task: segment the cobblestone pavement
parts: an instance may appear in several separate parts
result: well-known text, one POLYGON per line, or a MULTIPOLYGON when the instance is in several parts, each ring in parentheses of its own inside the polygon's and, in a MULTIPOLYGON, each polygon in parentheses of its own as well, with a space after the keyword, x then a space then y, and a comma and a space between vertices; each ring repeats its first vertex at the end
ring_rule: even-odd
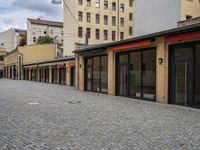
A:
POLYGON ((200 150, 200 110, 196 109, 177 106, 166 105, 120 97, 116 97, 100 94, 76 91, 72 87, 25 81, 16 81, 1 79, 0 82, 0 150, 132 150, 136 149, 157 150, 200 150), (77 101, 77 103, 71 102, 69 101, 77 101))

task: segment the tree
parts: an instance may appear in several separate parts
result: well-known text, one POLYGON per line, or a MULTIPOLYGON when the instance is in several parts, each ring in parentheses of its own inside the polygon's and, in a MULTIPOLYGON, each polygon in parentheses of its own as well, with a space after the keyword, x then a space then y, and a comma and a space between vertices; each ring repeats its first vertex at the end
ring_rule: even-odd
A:
POLYGON ((54 43, 54 39, 48 36, 40 36, 37 41, 37 44, 53 44, 54 43))

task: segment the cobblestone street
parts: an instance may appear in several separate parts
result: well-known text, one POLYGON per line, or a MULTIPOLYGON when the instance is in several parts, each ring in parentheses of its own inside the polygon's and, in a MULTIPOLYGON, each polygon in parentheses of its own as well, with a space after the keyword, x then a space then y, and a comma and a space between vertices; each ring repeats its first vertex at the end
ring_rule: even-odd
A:
POLYGON ((87 92, 76 91, 73 87, 25 81, 17 81, 0 79, 0 150, 132 150, 136 149, 173 150, 200 150, 200 110, 172 105, 166 105, 127 98, 117 97, 87 92))

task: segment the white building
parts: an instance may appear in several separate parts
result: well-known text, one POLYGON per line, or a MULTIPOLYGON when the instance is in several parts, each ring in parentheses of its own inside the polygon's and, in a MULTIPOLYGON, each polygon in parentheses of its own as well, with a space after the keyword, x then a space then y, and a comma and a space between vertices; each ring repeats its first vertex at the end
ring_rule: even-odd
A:
POLYGON ((134 36, 139 36, 152 33, 161 31, 177 27, 177 22, 196 17, 200 16, 200 1, 198 0, 135 0, 135 22, 134 36))
MULTIPOLYGON (((15 50, 18 45, 20 45, 20 43, 22 39, 24 40, 26 39, 26 30, 23 30, 12 28, 10 29, 9 29, 0 33, 0 48, 3 48, 8 52, 15 50)), ((25 41, 24 42, 23 44, 26 44, 25 41)))
POLYGON ((40 36, 49 36, 53 38, 59 43, 63 43, 63 39, 64 35, 63 30, 63 22, 50 21, 46 20, 41 20, 40 18, 36 19, 32 19, 28 18, 27 21, 27 45, 37 44, 36 43, 37 41, 40 36))

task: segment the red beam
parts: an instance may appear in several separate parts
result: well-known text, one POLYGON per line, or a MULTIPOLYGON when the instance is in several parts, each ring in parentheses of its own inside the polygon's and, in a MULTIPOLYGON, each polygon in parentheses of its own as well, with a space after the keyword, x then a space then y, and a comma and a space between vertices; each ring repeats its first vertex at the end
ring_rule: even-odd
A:
POLYGON ((65 64, 57 64, 57 67, 62 68, 66 67, 65 66, 65 64))
POLYGON ((136 48, 147 46, 150 46, 152 44, 151 41, 143 41, 145 42, 140 42, 127 45, 125 45, 114 47, 113 46, 112 51, 124 50, 136 48))
POLYGON ((176 36, 167 37, 165 40, 167 41, 165 42, 169 42, 168 43, 181 41, 195 39, 200 38, 200 32, 198 32, 196 33, 184 34, 176 36))

